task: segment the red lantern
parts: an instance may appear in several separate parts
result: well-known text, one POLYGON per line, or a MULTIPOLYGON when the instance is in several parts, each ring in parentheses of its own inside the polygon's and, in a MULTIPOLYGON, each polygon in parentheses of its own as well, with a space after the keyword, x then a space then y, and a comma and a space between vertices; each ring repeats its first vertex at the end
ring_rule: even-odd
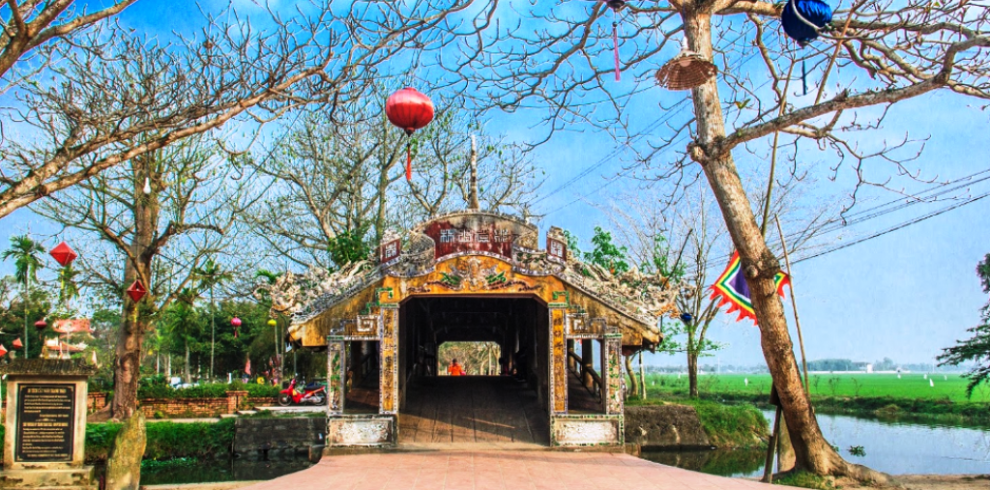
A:
POLYGON ((3 357, 8 352, 6 348, 1 344, 0 345, 0 357, 3 357))
POLYGON ((20 338, 18 338, 13 341, 12 346, 13 348, 18 350, 22 348, 23 348, 23 344, 20 338))
POLYGON ((40 319, 34 323, 34 325, 38 331, 45 329, 47 327, 47 323, 44 319, 40 319))
MULTIPOLYGON (((392 94, 387 100, 385 109, 389 121, 394 125, 404 130, 407 136, 411 136, 413 132, 426 126, 434 118, 434 107, 432 102, 428 97, 411 87, 407 87, 392 94)), ((411 180, 411 151, 409 142, 407 142, 407 157, 406 176, 407 180, 411 180)))
POLYGON ((242 325, 242 321, 238 317, 234 317, 231 321, 231 324, 234 330, 234 337, 237 338, 238 336, 238 330, 236 329, 242 325))
POLYGON ((77 255, 72 248, 63 241, 48 253, 63 267, 67 266, 73 262, 77 257, 77 255))
POLYGON ((146 295, 147 291, 143 285, 140 280, 136 280, 126 291, 128 295, 134 302, 138 302, 146 295))

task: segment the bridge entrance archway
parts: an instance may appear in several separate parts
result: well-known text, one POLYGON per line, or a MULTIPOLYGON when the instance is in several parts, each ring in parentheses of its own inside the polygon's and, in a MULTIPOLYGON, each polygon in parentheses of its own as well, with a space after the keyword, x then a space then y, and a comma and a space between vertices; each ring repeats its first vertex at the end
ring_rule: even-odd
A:
POLYGON ((414 297, 404 302, 400 308, 399 339, 400 379, 399 444, 476 443, 522 443, 548 445, 550 441, 549 396, 549 317, 546 305, 535 295, 512 295, 498 296, 466 296, 414 297), (449 376, 440 352, 443 345, 449 342, 473 342, 481 349, 497 344, 500 358, 495 360, 494 375, 481 375, 476 373, 489 372, 487 354, 482 350, 477 357, 461 357, 459 361, 469 373, 465 376, 449 376))

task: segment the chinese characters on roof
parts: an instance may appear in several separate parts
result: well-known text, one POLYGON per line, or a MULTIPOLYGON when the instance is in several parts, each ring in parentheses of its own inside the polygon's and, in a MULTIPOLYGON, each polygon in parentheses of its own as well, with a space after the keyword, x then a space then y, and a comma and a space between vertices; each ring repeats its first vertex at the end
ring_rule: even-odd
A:
POLYGON ((510 230, 506 229, 496 229, 492 232, 485 230, 467 230, 441 229, 439 243, 487 243, 491 242, 502 243, 511 243, 513 236, 510 230))

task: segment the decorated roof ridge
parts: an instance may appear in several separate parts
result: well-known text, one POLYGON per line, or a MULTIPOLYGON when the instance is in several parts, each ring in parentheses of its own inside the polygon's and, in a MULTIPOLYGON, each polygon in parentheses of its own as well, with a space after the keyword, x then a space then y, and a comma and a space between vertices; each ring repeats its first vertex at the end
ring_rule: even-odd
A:
MULTIPOLYGON (((487 256, 499 259, 510 265, 514 271, 533 276, 553 276, 565 284, 587 295, 625 317, 642 325, 653 333, 659 333, 655 318, 677 309, 674 303, 678 289, 666 287, 666 278, 660 279, 663 285, 657 289, 655 280, 651 292, 648 284, 638 290, 622 280, 633 276, 640 282, 645 282, 644 276, 635 270, 619 275, 614 275, 598 266, 572 258, 566 261, 553 261, 550 268, 539 271, 524 268, 518 261, 483 252, 466 252, 445 257, 444 261, 470 255, 487 256), (654 303, 652 308, 643 298, 651 298, 654 303), (631 310, 630 305, 639 307, 631 310)), ((383 279, 388 272, 387 268, 367 262, 360 262, 333 273, 319 274, 320 268, 310 271, 323 278, 310 277, 308 282, 319 283, 332 288, 317 295, 310 296, 310 300, 290 312, 291 306, 281 311, 289 313, 294 324, 301 324, 314 318, 333 307, 355 296, 383 279), (351 281, 335 277, 340 272, 351 281), (360 274, 362 266, 371 266, 360 274)), ((546 251, 534 250, 529 252, 547 256, 546 251)))
POLYGON ((678 290, 667 286, 667 278, 663 278, 663 286, 651 295, 646 289, 638 291, 627 285, 623 287, 623 277, 628 276, 636 276, 645 277, 635 269, 621 275, 615 275, 594 264, 589 264, 570 257, 567 261, 567 266, 551 274, 564 283, 594 298, 598 301, 629 318, 644 325, 653 332, 661 333, 656 323, 656 319, 669 311, 676 311, 675 301, 678 290), (660 312, 655 314, 648 311, 639 312, 630 310, 625 304, 617 299, 627 299, 629 303, 638 304, 643 307, 649 306, 644 302, 636 299, 630 293, 637 293, 641 299, 655 295, 668 297, 667 301, 662 302, 667 306, 659 308, 660 312), (595 269, 604 280, 596 280, 579 271, 575 266, 579 266, 583 269, 595 269), (597 288, 589 287, 589 281, 601 286, 597 288))
POLYGON ((92 333, 94 332, 91 326, 91 319, 59 319, 53 321, 52 327, 54 331, 62 334, 83 333, 92 333))
POLYGON ((583 262, 566 251, 566 237, 562 229, 552 226, 546 232, 546 250, 539 245, 539 227, 519 217, 495 211, 484 211, 469 208, 436 215, 401 232, 391 230, 384 233, 375 258, 346 265, 335 271, 313 268, 303 274, 285 274, 273 285, 258 288, 270 291, 274 312, 291 316, 293 325, 301 325, 353 297, 387 277, 407 279, 426 275, 435 271, 438 263, 467 256, 481 256, 495 258, 510 265, 511 271, 532 277, 553 277, 654 334, 658 334, 657 317, 676 311, 675 300, 679 287, 672 287, 668 278, 641 273, 637 268, 617 275, 596 265, 583 262))
POLYGON ((515 222, 518 224, 529 227, 536 231, 540 230, 537 226, 531 223, 524 218, 516 215, 490 210, 485 210, 466 208, 432 216, 426 220, 416 224, 407 230, 421 232, 429 224, 443 219, 460 216, 469 215, 486 215, 515 222))

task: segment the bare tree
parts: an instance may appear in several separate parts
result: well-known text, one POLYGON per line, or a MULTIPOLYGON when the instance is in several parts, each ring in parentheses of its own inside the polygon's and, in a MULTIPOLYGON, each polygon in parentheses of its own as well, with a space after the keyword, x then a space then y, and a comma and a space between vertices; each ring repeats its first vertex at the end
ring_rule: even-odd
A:
POLYGON ((392 126, 384 116, 385 90, 380 87, 361 103, 338 107, 334 120, 321 113, 309 114, 269 155, 252 161, 251 168, 270 182, 267 194, 257 204, 251 219, 260 236, 281 257, 286 257, 300 265, 339 266, 339 262, 354 258, 343 252, 334 252, 356 241, 377 243, 386 229, 407 226, 430 216, 467 206, 471 140, 476 135, 480 198, 487 209, 523 211, 526 203, 540 185, 531 157, 498 136, 489 134, 452 99, 436 98, 437 114, 430 126, 412 135, 413 177, 409 182, 404 177, 406 139, 401 130, 392 126))
POLYGON ((18 103, 5 117, 16 122, 28 139, 3 141, 4 168, 0 176, 0 217, 53 192, 75 185, 113 166, 188 137, 214 129, 234 119, 246 123, 256 137, 260 127, 286 113, 305 106, 327 110, 331 114, 336 106, 358 103, 375 76, 389 76, 390 61, 396 54, 441 48, 478 29, 458 24, 456 16, 476 3, 472 0, 395 2, 383 1, 352 2, 344 8, 328 0, 315 0, 309 5, 294 5, 295 15, 287 19, 272 10, 267 17, 272 29, 254 31, 259 19, 248 22, 232 12, 233 21, 220 21, 221 16, 208 17, 199 35, 166 44, 129 36, 117 30, 54 46, 61 63, 50 68, 55 81, 26 83, 15 93, 18 103), (75 45, 99 48, 74 49, 75 45))
POLYGON ((68 37, 121 12, 138 0, 122 0, 114 2, 109 6, 90 13, 74 11, 73 6, 76 2, 72 0, 43 1, 37 0, 8 0, 0 5, 0 80, 9 79, 8 73, 11 69, 20 66, 19 62, 30 61, 22 65, 30 65, 26 72, 13 78, 31 77, 47 64, 51 50, 47 50, 36 56, 29 56, 30 52, 44 45, 64 41, 68 37))
POLYGON ((719 205, 728 232, 741 257, 759 323, 763 350, 784 410, 786 424, 794 444, 797 468, 817 473, 883 480, 883 475, 846 461, 825 441, 802 385, 783 309, 773 284, 780 263, 765 241, 733 160, 733 153, 745 145, 783 138, 776 147, 796 149, 798 140, 810 140, 833 154, 836 169, 849 162, 860 185, 883 185, 885 181, 870 181, 862 171, 864 163, 873 160, 893 164, 892 174, 912 173, 905 164, 920 150, 903 141, 868 149, 856 139, 857 132, 879 127, 886 112, 865 122, 870 114, 856 109, 889 105, 940 89, 981 99, 990 99, 988 7, 961 0, 934 5, 926 1, 859 0, 836 12, 831 29, 817 32, 826 42, 798 52, 787 42, 772 42, 783 34, 767 29, 767 22, 780 16, 783 5, 763 1, 707 0, 671 0, 657 3, 631 4, 623 11, 622 67, 635 78, 632 89, 619 92, 608 86, 612 67, 605 64, 608 30, 601 18, 609 12, 605 2, 536 6, 524 13, 526 23, 549 26, 535 31, 497 27, 463 47, 469 52, 455 72, 474 87, 484 88, 474 102, 486 108, 513 109, 528 104, 547 108, 550 134, 575 120, 608 127, 622 139, 642 128, 631 127, 623 111, 638 100, 636 95, 650 80, 654 63, 672 38, 685 37, 687 50, 706 60, 721 64, 721 74, 690 90, 691 114, 659 122, 669 130, 654 139, 644 157, 659 157, 674 164, 659 174, 669 176, 701 169, 719 205), (807 61, 823 80, 815 96, 796 101, 787 98, 793 67, 807 61), (769 89, 753 80, 757 75, 768 81, 769 89), (827 90, 829 77, 841 89, 827 90), (730 89, 720 94, 719 79, 730 89), (679 156, 670 156, 666 150, 679 150, 679 156), (755 57, 757 67, 746 63, 755 57))
POLYGON ((114 398, 111 405, 114 418, 127 419, 137 408, 137 393, 144 340, 156 327, 157 313, 173 302, 183 289, 197 280, 199 267, 207 258, 228 249, 234 234, 230 232, 237 216, 242 189, 228 178, 232 170, 216 145, 198 137, 164 149, 146 153, 39 203, 32 209, 48 218, 98 240, 82 250, 82 267, 119 296, 123 308, 114 361, 114 398), (123 292, 137 280, 149 291, 145 297, 135 302, 123 292))

